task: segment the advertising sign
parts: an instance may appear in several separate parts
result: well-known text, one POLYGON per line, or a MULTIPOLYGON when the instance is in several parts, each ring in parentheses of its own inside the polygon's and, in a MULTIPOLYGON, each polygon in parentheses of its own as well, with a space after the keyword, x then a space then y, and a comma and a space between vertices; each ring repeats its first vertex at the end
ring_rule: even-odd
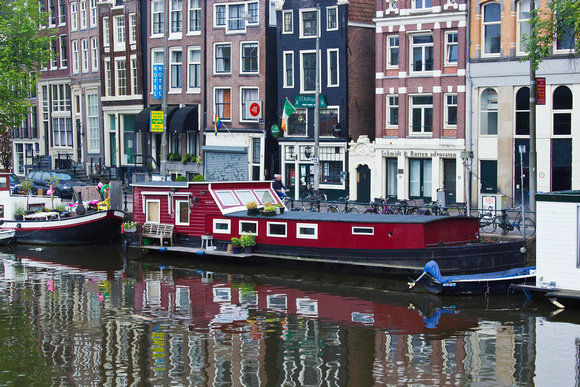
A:
POLYGON ((538 77, 537 79, 536 77, 537 85, 537 105, 545 105, 546 101, 546 78, 544 77, 538 77))
POLYGON ((162 133, 164 129, 164 115, 163 111, 151 111, 150 123, 151 127, 151 132, 153 132, 162 133))
POLYGON ((153 65, 153 99, 162 99, 163 91, 163 65, 153 65))

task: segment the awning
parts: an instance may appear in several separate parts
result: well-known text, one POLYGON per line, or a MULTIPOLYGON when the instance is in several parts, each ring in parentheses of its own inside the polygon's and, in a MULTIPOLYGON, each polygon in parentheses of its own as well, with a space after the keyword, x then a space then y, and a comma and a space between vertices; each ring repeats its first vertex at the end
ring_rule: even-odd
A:
POLYGON ((176 111, 171 120, 168 131, 178 133, 184 133, 190 131, 197 131, 199 128, 198 106, 188 106, 180 108, 176 111))
POLYGON ((151 105, 143 110, 139 113, 137 115, 135 119, 134 132, 150 132, 150 115, 151 111, 157 111, 161 110, 161 105, 151 105))

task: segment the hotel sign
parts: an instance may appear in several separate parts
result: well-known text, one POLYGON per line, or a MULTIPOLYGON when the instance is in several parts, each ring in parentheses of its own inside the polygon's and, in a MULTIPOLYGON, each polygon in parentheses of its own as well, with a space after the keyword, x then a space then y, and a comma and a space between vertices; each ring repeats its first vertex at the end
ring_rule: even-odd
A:
MULTIPOLYGON (((295 95, 294 106, 296 108, 315 108, 315 96, 313 95, 297 95, 296 97, 295 95)), ((323 95, 319 95, 319 108, 327 108, 327 104, 323 95)))

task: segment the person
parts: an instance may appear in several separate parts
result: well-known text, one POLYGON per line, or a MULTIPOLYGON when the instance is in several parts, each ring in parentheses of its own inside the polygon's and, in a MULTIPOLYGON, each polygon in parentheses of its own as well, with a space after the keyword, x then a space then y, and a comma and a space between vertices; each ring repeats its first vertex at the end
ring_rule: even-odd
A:
POLYGON ((286 193, 287 189, 286 188, 282 182, 280 173, 278 174, 274 175, 275 179, 273 183, 273 187, 276 192, 280 198, 280 199, 284 199, 286 197, 286 193))

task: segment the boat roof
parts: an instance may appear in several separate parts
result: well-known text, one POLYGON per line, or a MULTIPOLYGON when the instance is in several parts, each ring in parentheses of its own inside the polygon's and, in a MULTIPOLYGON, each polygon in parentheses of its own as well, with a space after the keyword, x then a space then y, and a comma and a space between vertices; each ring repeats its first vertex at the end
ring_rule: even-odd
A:
POLYGON ((246 211, 238 211, 227 214, 228 217, 254 219, 259 219, 273 221, 277 221, 282 220, 286 221, 325 222, 342 222, 371 224, 375 223, 388 224, 423 224, 461 218, 469 219, 469 217, 463 216, 444 216, 422 215, 401 215, 379 214, 343 213, 316 212, 306 211, 291 211, 287 210, 283 213, 273 217, 267 216, 249 216, 246 211))

